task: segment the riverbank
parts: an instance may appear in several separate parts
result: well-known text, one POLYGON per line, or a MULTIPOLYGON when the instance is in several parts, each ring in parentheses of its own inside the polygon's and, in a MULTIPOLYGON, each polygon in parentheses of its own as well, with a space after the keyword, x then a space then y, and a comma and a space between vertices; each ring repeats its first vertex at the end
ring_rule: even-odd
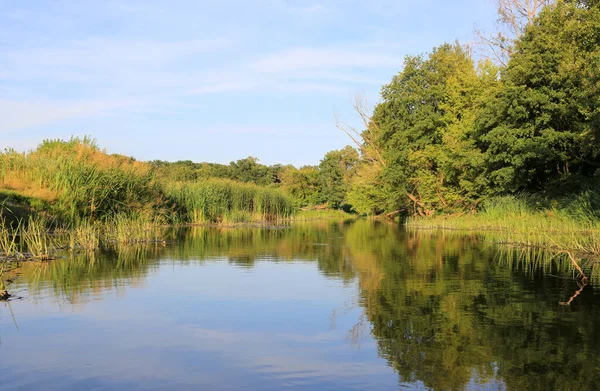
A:
POLYGON ((0 155, 0 213, 13 225, 30 216, 45 216, 55 226, 73 229, 91 222, 109 222, 115 219, 142 219, 171 224, 194 223, 240 223, 266 220, 271 221, 289 218, 295 210, 294 201, 280 189, 276 188, 215 178, 195 181, 176 180, 158 175, 152 164, 121 155, 111 154, 99 149, 93 140, 73 138, 69 141, 55 140, 46 140, 35 150, 22 154, 9 149, 0 155))
POLYGON ((514 197, 505 197, 488 203, 478 213, 447 216, 411 217, 406 222, 406 227, 418 229, 440 229, 476 233, 478 237, 491 243, 527 248, 538 249, 545 252, 544 257, 548 259, 559 257, 565 258, 566 263, 571 262, 582 278, 586 278, 592 271, 595 275, 598 270, 597 266, 600 262, 600 223, 591 209, 579 208, 566 209, 562 208, 538 208, 526 199, 514 197))

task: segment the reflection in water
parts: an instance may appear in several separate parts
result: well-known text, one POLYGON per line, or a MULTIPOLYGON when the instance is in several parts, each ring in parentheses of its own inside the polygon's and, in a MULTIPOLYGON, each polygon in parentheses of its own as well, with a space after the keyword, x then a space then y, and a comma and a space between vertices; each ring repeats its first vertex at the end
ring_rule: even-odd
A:
MULTIPOLYGON (((165 268, 184 268, 189 272, 225 262, 237 269, 251 273, 263 265, 271 265, 262 273, 274 284, 294 284, 301 279, 311 279, 305 290, 313 290, 310 271, 298 266, 293 277, 283 265, 314 265, 323 277, 359 292, 355 298, 343 296, 336 309, 330 310, 332 328, 346 327, 345 346, 368 352, 370 341, 375 341, 377 352, 397 374, 401 387, 418 387, 435 390, 488 389, 528 390, 564 389, 595 390, 600 376, 600 310, 592 283, 586 286, 573 279, 569 260, 540 252, 495 247, 479 241, 478 236, 434 231, 407 231, 393 224, 360 221, 339 223, 323 222, 298 224, 291 228, 220 228, 194 227, 169 233, 169 245, 132 247, 44 264, 26 264, 21 268, 17 288, 26 291, 29 300, 52 298, 84 313, 91 300, 102 300, 104 294, 134 289, 144 285, 154 273, 157 287, 149 293, 157 303, 177 285, 177 300, 193 302, 199 293, 186 293, 183 289, 191 284, 182 274, 181 281, 166 281, 165 268)), ((248 311, 234 321, 247 324, 248 330, 278 334, 278 321, 287 311, 277 303, 278 299, 289 308, 300 300, 283 291, 272 293, 272 300, 251 298, 270 292, 267 285, 245 287, 243 276, 235 284, 241 297, 236 312, 248 311)), ((293 376, 304 381, 274 385, 270 376, 257 382, 254 389, 364 389, 373 388, 372 377, 351 383, 343 383, 333 375, 307 373, 293 376)), ((226 305, 224 293, 206 279, 202 287, 206 309, 226 305)), ((319 301, 313 301, 305 310, 306 324, 294 324, 299 328, 311 329, 310 319, 319 313, 319 301)), ((273 373, 275 365, 266 353, 254 360, 270 363, 252 369, 252 373, 273 373)), ((233 323, 225 323, 212 339, 228 338, 233 323)), ((189 312, 173 314, 183 326, 190 327, 189 312)), ((324 298, 339 294, 334 286, 323 285, 324 298)), ((184 356, 192 352, 175 345, 166 348, 184 356)), ((339 356, 329 356, 327 364, 343 364, 339 356)), ((300 345, 287 346, 290 361, 300 345)), ((170 308, 162 307, 157 315, 167 317, 170 308)), ((221 378, 219 385, 225 390, 232 387, 221 378)), ((211 349, 219 351, 226 348, 219 344, 211 349)), ((226 370, 235 374, 235 368, 227 366, 226 370)), ((125 304, 132 298, 120 297, 125 304)), ((224 286, 231 281, 219 281, 224 286)))

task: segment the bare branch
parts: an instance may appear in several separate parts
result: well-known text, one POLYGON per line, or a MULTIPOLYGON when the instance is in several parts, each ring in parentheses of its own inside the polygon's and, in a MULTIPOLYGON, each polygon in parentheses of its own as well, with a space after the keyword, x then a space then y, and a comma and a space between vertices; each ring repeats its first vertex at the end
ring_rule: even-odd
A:
POLYGON ((365 131, 360 132, 351 126, 340 122, 338 113, 334 112, 336 123, 336 127, 344 132, 353 142, 357 147, 363 156, 365 157, 374 164, 380 165, 382 167, 386 167, 386 163, 382 156, 381 152, 375 143, 376 137, 372 129, 377 129, 376 124, 372 121, 366 101, 358 92, 352 102, 352 106, 359 115, 365 127, 365 131))
POLYGON ((480 40, 479 44, 487 47, 487 50, 491 56, 486 56, 505 66, 512 53, 513 43, 517 39, 523 34, 528 27, 534 23, 536 17, 542 8, 555 2, 555 0, 497 0, 498 23, 499 31, 494 35, 488 36, 481 31, 475 28, 475 33, 480 40))

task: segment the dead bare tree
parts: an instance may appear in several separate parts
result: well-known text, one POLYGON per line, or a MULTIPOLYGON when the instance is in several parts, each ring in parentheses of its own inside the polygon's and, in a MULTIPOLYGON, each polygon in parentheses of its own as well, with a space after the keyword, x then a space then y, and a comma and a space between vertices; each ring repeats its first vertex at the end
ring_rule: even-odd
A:
POLYGON ((372 120, 367 102, 360 93, 356 93, 352 102, 352 106, 361 119, 365 130, 360 132, 355 128, 347 124, 342 124, 336 111, 334 114, 337 128, 343 131, 355 144, 363 157, 372 163, 378 165, 382 168, 386 167, 386 163, 382 156, 380 149, 377 145, 375 132, 378 128, 376 123, 372 120))
POLYGON ((479 44, 485 48, 486 56, 505 66, 512 53, 514 40, 521 36, 525 31, 527 27, 534 23, 535 18, 544 7, 554 3, 555 0, 497 0, 498 24, 498 31, 492 35, 487 35, 475 26, 475 33, 479 39, 479 44))

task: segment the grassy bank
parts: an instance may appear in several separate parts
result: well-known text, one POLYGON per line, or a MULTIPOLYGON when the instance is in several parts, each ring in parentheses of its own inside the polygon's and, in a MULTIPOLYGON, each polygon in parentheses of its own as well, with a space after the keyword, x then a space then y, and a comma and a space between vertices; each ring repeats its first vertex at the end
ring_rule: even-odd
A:
POLYGON ((74 138, 69 141, 55 140, 46 140, 35 150, 22 154, 9 149, 0 154, 0 212, 13 227, 30 216, 42 216, 54 228, 76 229, 97 222, 110 225, 116 221, 123 225, 126 220, 138 221, 143 220, 159 223, 237 223, 255 221, 271 221, 289 218, 294 210, 292 200, 281 190, 226 180, 213 180, 172 182, 169 178, 158 176, 153 165, 125 156, 107 153, 99 149, 93 140, 74 138))
POLYGON ((498 243, 545 248, 560 251, 568 251, 600 257, 600 223, 594 210, 587 201, 580 199, 573 199, 568 203, 557 204, 549 207, 527 197, 502 197, 487 202, 478 213, 453 216, 412 217, 407 220, 407 226, 421 228, 437 228, 480 232, 486 239, 498 243))

